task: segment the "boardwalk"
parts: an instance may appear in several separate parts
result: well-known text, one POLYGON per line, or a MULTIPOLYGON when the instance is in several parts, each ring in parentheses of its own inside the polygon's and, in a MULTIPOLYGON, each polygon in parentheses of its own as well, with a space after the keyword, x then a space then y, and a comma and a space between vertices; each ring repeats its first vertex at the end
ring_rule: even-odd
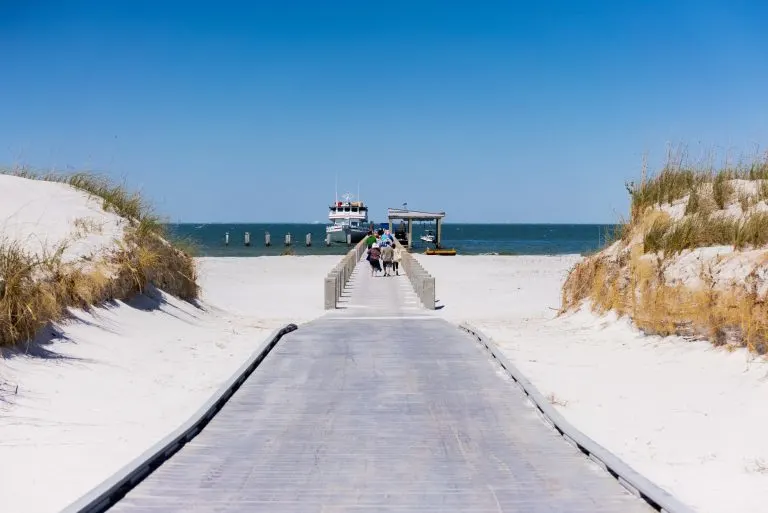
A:
POLYGON ((359 266, 343 307, 287 335, 206 429, 132 491, 110 511, 122 513, 147 512, 267 512, 272 513, 479 512, 586 512, 647 513, 652 511, 551 430, 469 336, 420 307, 405 277, 370 277, 367 267, 359 266))

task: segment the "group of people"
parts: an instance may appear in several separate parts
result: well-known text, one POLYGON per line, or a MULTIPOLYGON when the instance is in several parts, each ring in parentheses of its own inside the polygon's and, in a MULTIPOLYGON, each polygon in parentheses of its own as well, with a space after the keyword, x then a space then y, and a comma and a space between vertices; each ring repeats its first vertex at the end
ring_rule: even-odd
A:
POLYGON ((399 265, 402 259, 402 248, 396 245, 394 237, 389 230, 384 230, 377 233, 370 231, 366 238, 366 243, 368 248, 367 259, 371 266, 371 275, 374 276, 378 272, 383 272, 383 276, 391 276, 393 271, 397 275, 399 275, 399 265))

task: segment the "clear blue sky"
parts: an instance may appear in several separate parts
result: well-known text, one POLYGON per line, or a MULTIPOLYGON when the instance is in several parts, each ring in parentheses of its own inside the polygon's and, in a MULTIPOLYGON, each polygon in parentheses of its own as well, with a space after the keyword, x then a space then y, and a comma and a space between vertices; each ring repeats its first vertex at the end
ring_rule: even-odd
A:
POLYGON ((624 182, 639 175, 643 151, 658 165, 668 142, 689 144, 693 154, 704 148, 749 152, 768 147, 768 9, 763 2, 565 1, 558 2, 402 1, 374 2, 288 1, 228 3, 224 0, 206 3, 161 1, 40 2, 0 1, 0 164, 102 170, 142 190, 173 221, 325 221, 338 173, 340 190, 356 191, 358 183, 375 221, 383 220, 386 208, 407 202, 413 208, 445 210, 452 222, 613 222, 628 209, 624 182))

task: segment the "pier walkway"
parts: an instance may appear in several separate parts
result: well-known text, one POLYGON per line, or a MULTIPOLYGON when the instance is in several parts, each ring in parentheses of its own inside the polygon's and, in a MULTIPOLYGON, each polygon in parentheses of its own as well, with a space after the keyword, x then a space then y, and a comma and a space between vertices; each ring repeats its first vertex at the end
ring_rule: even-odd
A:
POLYGON ((483 513, 516 512, 534 513, 567 512, 649 513, 653 509, 629 492, 546 425, 516 386, 504 375, 471 337, 420 306, 406 277, 371 277, 366 263, 359 264, 339 308, 285 336, 204 430, 110 509, 117 513, 154 512, 244 512, 293 513, 450 512, 483 513))

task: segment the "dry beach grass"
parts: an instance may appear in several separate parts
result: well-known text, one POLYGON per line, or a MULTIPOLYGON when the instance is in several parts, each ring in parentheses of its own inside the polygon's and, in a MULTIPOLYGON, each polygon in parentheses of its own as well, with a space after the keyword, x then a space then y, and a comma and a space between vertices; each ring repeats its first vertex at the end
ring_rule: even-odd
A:
POLYGON ((188 245, 170 240, 160 219, 140 195, 97 175, 85 173, 66 175, 53 174, 39 175, 27 169, 11 169, 2 172, 27 180, 43 180, 74 188, 101 201, 102 208, 125 219, 126 223, 122 238, 115 241, 112 250, 93 258, 85 257, 72 261, 63 257, 68 245, 101 229, 98 223, 88 219, 74 219, 75 229, 68 239, 40 252, 30 251, 23 243, 5 236, 0 230, 0 346, 12 346, 31 339, 45 324, 62 319, 70 307, 86 308, 113 299, 125 299, 141 292, 150 284, 182 299, 191 300, 198 296, 197 273, 188 245))
POLYGON ((671 159, 658 175, 627 185, 631 198, 630 219, 618 230, 615 238, 608 247, 577 264, 568 277, 562 290, 562 311, 570 311, 588 299, 596 312, 613 311, 630 317, 636 326, 648 333, 664 335, 674 334, 707 339, 718 345, 742 346, 762 355, 768 348, 768 307, 765 302, 768 286, 768 160, 768 155, 748 163, 715 171, 708 167, 687 166, 682 158, 671 159))

